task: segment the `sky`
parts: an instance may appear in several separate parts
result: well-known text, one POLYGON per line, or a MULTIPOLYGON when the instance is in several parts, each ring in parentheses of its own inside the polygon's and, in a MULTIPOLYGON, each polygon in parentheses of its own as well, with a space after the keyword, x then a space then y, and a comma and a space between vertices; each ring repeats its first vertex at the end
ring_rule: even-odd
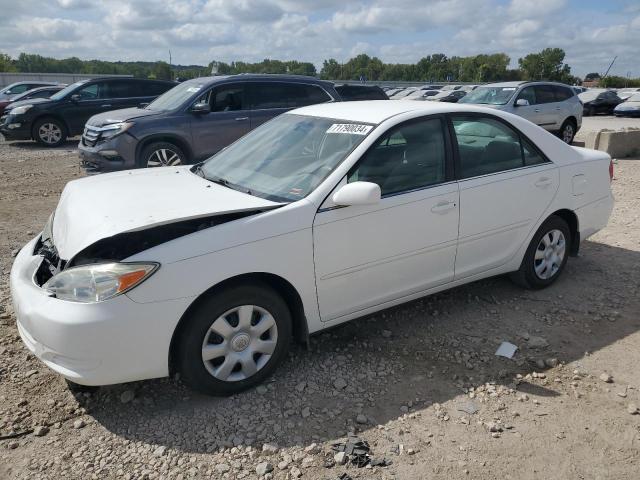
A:
POLYGON ((503 52, 509 55, 514 69, 520 56, 549 47, 559 47, 565 50, 572 73, 582 76, 590 72, 604 72, 615 55, 619 56, 610 74, 640 76, 640 0, 287 0, 0 0, 0 51, 16 57, 21 51, 59 58, 76 56, 82 59, 168 61, 170 48, 174 64, 207 64, 211 61, 260 61, 264 58, 309 61, 320 67, 324 59, 334 58, 342 62, 360 53, 376 56, 389 63, 412 63, 429 54, 442 52, 448 56, 503 52))

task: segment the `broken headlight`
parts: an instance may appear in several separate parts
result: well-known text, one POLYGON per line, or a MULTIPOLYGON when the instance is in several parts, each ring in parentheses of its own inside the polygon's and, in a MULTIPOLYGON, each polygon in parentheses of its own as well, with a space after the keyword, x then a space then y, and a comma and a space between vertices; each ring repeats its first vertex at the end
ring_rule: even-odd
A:
POLYGON ((55 275, 44 284, 43 288, 54 295, 58 299, 82 303, 95 303, 110 299, 128 291, 140 284, 157 270, 159 263, 103 263, 101 264, 91 264, 70 268, 55 275))

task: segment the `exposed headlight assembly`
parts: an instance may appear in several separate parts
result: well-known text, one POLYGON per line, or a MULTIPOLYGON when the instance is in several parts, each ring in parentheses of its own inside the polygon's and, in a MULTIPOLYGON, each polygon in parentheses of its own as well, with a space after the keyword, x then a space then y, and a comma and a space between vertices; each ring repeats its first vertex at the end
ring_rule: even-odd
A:
POLYGON ((115 136, 123 133, 133 126, 135 124, 132 122, 119 122, 117 123, 110 124, 99 128, 100 131, 103 138, 111 138, 115 136))
POLYGON ((101 302, 113 298, 130 290, 144 281, 158 269, 159 263, 139 263, 110 263, 92 264, 75 267, 64 270, 51 278, 41 287, 54 295, 58 299, 81 303, 92 303, 101 302))
POLYGON ((33 105, 22 105, 24 106, 19 106, 10 110, 8 113, 14 115, 20 115, 26 113, 27 111, 33 107, 33 105))

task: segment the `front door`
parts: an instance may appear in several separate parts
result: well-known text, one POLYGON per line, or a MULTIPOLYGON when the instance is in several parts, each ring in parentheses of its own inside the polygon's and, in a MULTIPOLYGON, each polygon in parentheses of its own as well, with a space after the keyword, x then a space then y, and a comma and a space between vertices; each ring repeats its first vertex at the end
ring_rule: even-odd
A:
POLYGON ((457 167, 460 191, 460 226, 455 271, 456 280, 499 267, 510 261, 530 235, 532 230, 555 196, 559 185, 559 175, 557 167, 543 156, 534 146, 508 125, 492 117, 465 114, 452 116, 459 159, 457 167))
POLYGON ((211 156, 235 141, 250 130, 250 119, 246 99, 244 84, 226 84, 214 88, 203 94, 195 103, 209 103, 211 107, 211 112, 207 114, 193 113, 191 119, 192 143, 195 157, 200 160, 211 156))
POLYGON ((110 100, 107 82, 103 81, 98 81, 82 86, 67 97, 67 103, 61 110, 62 116, 66 121, 70 131, 71 136, 81 133, 87 120, 94 115, 114 109, 110 100), (77 96, 75 100, 71 100, 70 96, 77 96))
POLYGON ((316 281, 320 312, 323 321, 329 321, 449 282, 453 279, 458 227, 458 185, 452 180, 451 155, 443 117, 428 117, 404 123, 385 134, 374 144, 349 173, 343 182, 364 181, 378 183, 382 192, 382 200, 376 205, 340 207, 325 203, 316 216, 313 228, 316 281))

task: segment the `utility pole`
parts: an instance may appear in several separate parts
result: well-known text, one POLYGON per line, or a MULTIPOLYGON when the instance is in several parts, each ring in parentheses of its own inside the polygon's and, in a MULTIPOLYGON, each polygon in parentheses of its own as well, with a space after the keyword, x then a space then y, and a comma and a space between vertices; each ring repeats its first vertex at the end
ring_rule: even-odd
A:
POLYGON ((602 80, 604 80, 607 76, 610 70, 615 62, 617 58, 617 56, 615 56, 608 68, 602 77, 602 80))
POLYGON ((169 61, 170 77, 171 77, 170 80, 173 80, 173 76, 171 68, 172 62, 172 58, 171 51, 172 50, 168 49, 169 55, 169 61))

